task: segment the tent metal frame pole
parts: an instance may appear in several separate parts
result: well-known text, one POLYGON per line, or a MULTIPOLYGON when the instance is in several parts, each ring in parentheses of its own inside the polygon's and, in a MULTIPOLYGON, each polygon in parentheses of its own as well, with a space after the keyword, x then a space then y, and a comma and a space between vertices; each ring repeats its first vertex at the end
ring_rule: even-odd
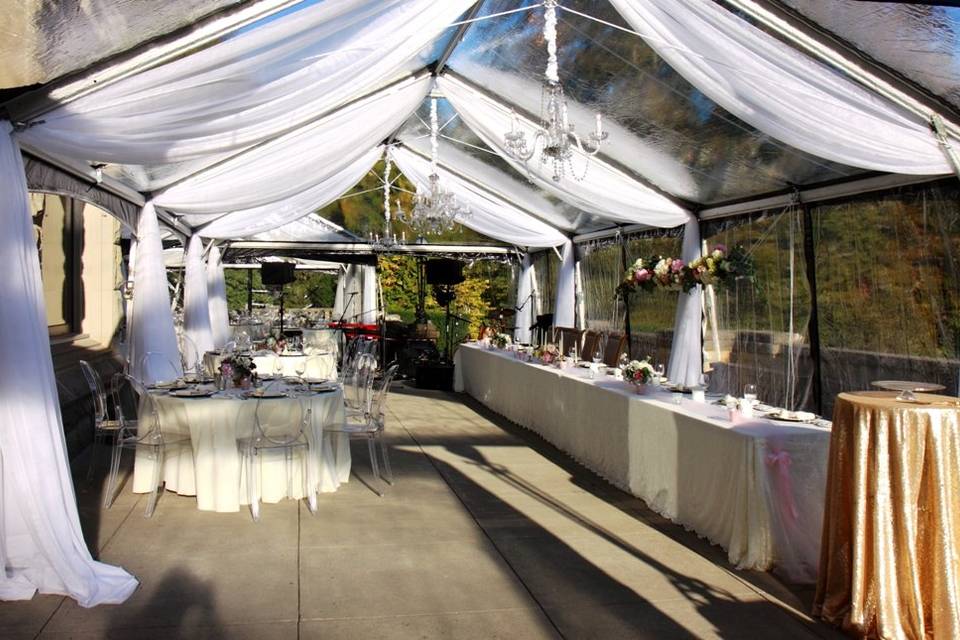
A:
POLYGON ((458 27, 457 31, 437 60, 433 73, 435 76, 441 74, 446 66, 447 62, 461 42, 472 22, 471 22, 477 15, 484 4, 481 0, 477 0, 474 4, 468 11, 464 22, 458 27))
MULTIPOLYGON (((861 85, 928 121, 932 113, 943 116, 945 110, 955 117, 956 113, 944 105, 934 104, 924 95, 925 100, 914 86, 857 54, 855 60, 849 47, 832 38, 830 43, 820 28, 816 34, 809 22, 785 10, 769 0, 725 0, 729 5, 742 11, 799 50, 839 70, 861 85)), ((956 121, 948 118, 946 124, 952 135, 960 137, 960 128, 956 121)))
MULTIPOLYGON (((624 307, 624 327, 626 340, 627 352, 628 357, 632 359, 632 332, 630 319, 629 294, 626 290, 622 290, 622 296, 624 307)), ((628 268, 628 261, 625 237, 618 233, 617 236, 619 242, 622 271, 626 272, 628 268)))
POLYGON ((816 259, 812 210, 811 206, 807 202, 800 201, 802 216, 803 249, 806 268, 806 275, 810 296, 811 309, 808 325, 808 332, 810 343, 810 353, 813 371, 812 390, 817 415, 822 414, 823 405, 822 358, 816 273, 816 259))

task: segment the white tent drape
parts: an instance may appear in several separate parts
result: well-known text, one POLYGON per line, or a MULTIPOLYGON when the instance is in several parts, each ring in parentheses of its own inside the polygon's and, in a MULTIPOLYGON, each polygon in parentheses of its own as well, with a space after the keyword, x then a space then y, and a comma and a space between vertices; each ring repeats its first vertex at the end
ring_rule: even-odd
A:
POLYGON ((908 174, 947 174, 953 170, 930 130, 927 123, 769 35, 711 0, 610 0, 622 16, 671 67, 716 103, 756 128, 792 146, 822 158, 865 169, 908 174))
POLYGON ((77 158, 127 164, 169 163, 246 148, 293 129, 420 66, 416 56, 476 0, 341 0, 317 3, 231 37, 214 46, 112 84, 69 103, 43 116, 44 123, 24 132, 22 137, 43 150, 77 158))
POLYGON ((210 250, 207 261, 207 273, 208 305, 212 339, 214 348, 222 348, 231 338, 224 269, 221 258, 221 252, 215 244, 210 250))
POLYGON ((190 340, 182 346, 184 361, 187 368, 193 370, 201 360, 206 351, 212 350, 214 346, 210 320, 206 265, 203 259, 203 242, 199 236, 194 235, 190 238, 186 254, 183 302, 183 332, 190 340))
POLYGON ((432 82, 429 75, 414 79, 408 79, 347 106, 320 120, 204 171, 155 195, 154 200, 157 206, 179 213, 214 214, 278 203, 331 178, 367 154, 398 128, 414 112, 428 92, 432 82))
POLYGON ((344 312, 345 308, 345 287, 346 277, 345 268, 342 266, 338 275, 333 312, 333 318, 336 320, 340 320, 340 318, 345 316, 344 312))
MULTIPOLYGON (((680 292, 675 318, 673 340, 667 370, 667 376, 672 382, 688 386, 695 386, 701 384, 703 378, 702 373, 702 294, 699 286, 686 293, 680 292)), ((699 222, 691 213, 685 225, 682 246, 682 258, 687 264, 701 255, 699 222)))
POLYGON ((378 318, 378 307, 377 274, 375 266, 362 266, 362 294, 361 315, 360 322, 367 324, 373 324, 377 322, 378 318))
POLYGON ((536 318, 535 303, 533 293, 534 269, 529 254, 524 254, 521 264, 517 282, 516 308, 514 338, 517 343, 530 343, 531 339, 530 329, 536 318))
POLYGON ((0 279, 0 381, 0 522, 0 600, 29 599, 36 592, 67 595, 85 607, 125 601, 137 587, 137 580, 120 568, 93 561, 83 538, 68 461, 47 329, 39 260, 21 154, 11 136, 12 128, 6 121, 0 123, 0 215, 5 231, 0 236, 0 264, 4 264, 4 277, 0 279))
POLYGON ((575 278, 576 274, 575 249, 572 240, 567 240, 564 244, 562 252, 562 260, 558 275, 556 290, 556 298, 554 310, 554 327, 576 327, 576 293, 575 278))
MULTIPOLYGON (((382 154, 383 149, 382 145, 378 145, 332 175, 327 175, 316 184, 285 200, 249 209, 234 211, 216 219, 203 227, 197 232, 206 238, 226 239, 242 237, 246 238, 285 226, 325 206, 338 198, 358 183, 375 164, 382 154)), ((203 217, 187 215, 183 220, 188 224, 196 224, 203 221, 203 217)))
POLYGON ((176 332, 172 313, 161 239, 155 209, 152 201, 148 201, 141 211, 137 232, 138 241, 135 259, 133 297, 132 303, 133 315, 128 320, 131 359, 130 370, 132 375, 146 384, 150 384, 182 375, 176 332))
MULTIPOLYGON (((461 202, 470 208, 472 215, 461 221, 462 225, 493 238, 520 246, 541 247, 559 246, 567 239, 562 233, 486 190, 447 171, 441 166, 438 170, 443 184, 454 193, 461 202)), ((417 185, 427 185, 432 168, 429 160, 401 147, 392 147, 389 151, 393 160, 407 178, 417 185)))
MULTIPOLYGON (((536 185, 575 206, 610 220, 647 224, 658 227, 673 227, 683 223, 686 213, 684 209, 659 193, 642 184, 598 158, 591 158, 574 148, 574 165, 578 167, 588 165, 588 177, 580 183, 568 177, 556 183, 547 165, 532 161, 524 164, 510 157, 504 148, 503 134, 511 129, 512 115, 509 108, 454 77, 441 76, 437 81, 444 94, 468 126, 492 149, 521 173, 527 174, 536 185)), ((521 117, 519 127, 526 132, 528 139, 532 141, 538 125, 521 117)))

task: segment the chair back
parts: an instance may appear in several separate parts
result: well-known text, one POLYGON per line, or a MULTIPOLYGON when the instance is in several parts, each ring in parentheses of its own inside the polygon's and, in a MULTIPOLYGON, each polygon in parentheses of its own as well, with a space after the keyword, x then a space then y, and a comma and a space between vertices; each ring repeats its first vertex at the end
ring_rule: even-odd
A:
POLYGON ((626 340, 625 336, 619 333, 611 333, 607 338, 603 351, 603 362, 609 366, 617 366, 620 354, 626 352, 626 340))
POLYGON ((136 436, 138 440, 149 440, 154 443, 162 442, 159 415, 155 400, 149 393, 140 381, 128 374, 119 372, 114 375, 112 382, 112 389, 115 414, 119 425, 121 437, 136 436), (140 427, 146 425, 146 429, 140 427))
POLYGON ((305 407, 301 394, 306 387, 299 378, 287 378, 276 379, 263 388, 265 397, 279 391, 289 396, 285 398, 272 398, 264 397, 258 398, 255 413, 255 439, 261 446, 274 447, 283 447, 304 442, 304 432, 309 422, 311 411, 305 407))
POLYGON ((369 353, 362 353, 356 358, 355 369, 349 382, 344 382, 348 406, 367 411, 370 403, 372 386, 375 378, 377 367, 376 358, 369 353))
POLYGON ((392 364, 386 371, 375 394, 372 398, 367 412, 369 419, 373 421, 381 428, 384 426, 384 412, 390 387, 399 367, 399 364, 392 364))
POLYGON ((580 355, 580 359, 589 362, 594 358, 599 347, 602 356, 602 348, 601 343, 602 339, 602 335, 596 331, 588 330, 584 334, 580 355))
POLYGON ((99 424, 107 419, 107 402, 101 379, 99 375, 88 362, 80 359, 79 364, 81 370, 90 390, 92 398, 95 424, 99 424))
POLYGON ((157 352, 146 352, 140 358, 138 365, 138 369, 142 378, 139 382, 148 384, 159 382, 172 382, 182 377, 183 371, 176 366, 165 354, 157 352))
POLYGON ((261 361, 266 360, 265 367, 258 367, 257 371, 258 375, 272 375, 280 376, 283 371, 282 361, 279 355, 275 351, 268 349, 254 352, 253 357, 261 359, 261 361))

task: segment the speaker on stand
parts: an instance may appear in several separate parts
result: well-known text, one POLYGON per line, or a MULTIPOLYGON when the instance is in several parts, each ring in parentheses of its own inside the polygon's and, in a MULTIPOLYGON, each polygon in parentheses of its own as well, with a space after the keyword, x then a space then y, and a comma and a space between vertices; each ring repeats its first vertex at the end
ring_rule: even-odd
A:
POLYGON ((280 331, 282 335, 284 328, 284 285, 295 281, 295 263, 291 262, 265 262, 261 264, 261 279, 264 286, 270 288, 275 288, 279 287, 280 296, 279 309, 280 331))

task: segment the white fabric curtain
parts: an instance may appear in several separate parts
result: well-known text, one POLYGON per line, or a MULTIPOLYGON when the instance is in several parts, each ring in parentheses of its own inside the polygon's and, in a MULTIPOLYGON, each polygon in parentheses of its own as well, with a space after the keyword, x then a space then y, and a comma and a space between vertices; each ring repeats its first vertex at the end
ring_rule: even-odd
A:
POLYGON ((515 342, 522 343, 531 343, 531 338, 530 328, 536 320, 535 302, 533 294, 534 272, 532 262, 529 254, 524 254, 521 264, 517 282, 516 308, 514 338, 515 342))
POLYGON ((610 0, 623 17, 670 66, 716 103, 756 128, 792 146, 822 158, 865 169, 908 174, 939 174, 953 171, 926 122, 769 35, 710 0, 610 0))
POLYGON ((223 347, 231 338, 224 269, 219 248, 215 244, 210 250, 207 261, 207 280, 209 317, 210 321, 213 346, 218 349, 223 347))
POLYGON ((345 284, 346 276, 344 267, 342 267, 338 275, 336 288, 333 315, 333 319, 338 320, 344 316, 345 294, 345 284))
MULTIPOLYGON (((702 292, 698 286, 686 293, 680 292, 675 318, 673 340, 667 370, 667 376, 672 382, 688 386, 700 385, 703 379, 702 372, 702 292)), ((701 244, 698 220, 691 214, 685 225, 682 247, 682 258, 687 264, 701 255, 701 244)))
POLYGON ((190 238, 186 254, 185 266, 183 314, 183 331, 189 340, 182 347, 185 365, 192 370, 201 362, 204 354, 214 348, 209 309, 209 297, 206 265, 203 259, 203 242, 199 236, 194 235, 190 238))
POLYGON ((68 595, 84 607, 123 603, 137 587, 137 580, 120 568, 93 561, 83 539, 68 462, 48 336, 39 261, 21 153, 11 136, 12 128, 6 121, 0 123, 0 215, 5 231, 0 236, 0 262, 5 270, 0 282, 0 373, 2 384, 0 408, 0 592, 0 600, 29 599, 36 593, 68 595))
MULTIPOLYGON (((492 149, 519 172, 527 174, 534 183, 546 191, 581 209, 614 221, 648 224, 659 227, 674 227, 684 222, 686 214, 684 209, 659 193, 640 183, 597 157, 591 158, 574 148, 574 167, 588 166, 586 178, 580 183, 567 176, 558 183, 552 179, 552 169, 534 159, 525 165, 509 156, 504 147, 503 134, 511 129, 512 116, 509 108, 454 77, 443 75, 437 81, 446 97, 466 124, 492 149)), ((519 125, 531 143, 537 128, 536 124, 520 116, 519 125)))
POLYGON ((182 369, 168 286, 161 239, 155 209, 152 201, 148 201, 141 212, 137 232, 138 241, 135 259, 133 297, 132 303, 133 315, 128 320, 131 359, 130 364, 131 375, 147 384, 182 376, 182 369))
MULTIPOLYGON (((283 227, 325 206, 338 198, 357 184, 369 170, 373 168, 383 151, 383 145, 378 145, 332 175, 326 175, 316 184, 285 200, 249 209, 234 211, 218 218, 200 228, 198 232, 205 238, 227 239, 234 238, 246 238, 283 227)), ((188 224, 194 225, 203 222, 205 216, 196 216, 186 215, 183 220, 188 224)))
POLYGON ((378 300, 376 267, 372 266, 361 266, 362 274, 362 294, 361 315, 360 322, 367 324, 376 324, 378 317, 378 300))
POLYGON ((216 45, 100 89, 42 116, 45 122, 22 133, 25 140, 46 151, 89 160, 129 164, 170 163, 248 147, 291 130, 422 65, 417 56, 476 0, 340 0, 317 3, 233 36, 216 45))
MULTIPOLYGON (((461 202, 470 208, 472 214, 460 223, 465 226, 489 237, 520 246, 547 247, 562 245, 566 238, 560 231, 540 221, 483 188, 448 171, 441 166, 438 170, 443 184, 454 193, 461 202)), ((431 167, 429 160, 402 147, 391 147, 389 151, 394 161, 406 177, 419 187, 428 184, 431 167)))
POLYGON ((561 256, 562 260, 558 276, 556 288, 556 298, 554 310, 554 326, 561 327, 576 327, 576 273, 575 248, 572 240, 567 240, 564 244, 561 256))
POLYGON ((406 80, 343 108, 322 119, 204 171, 155 195, 155 205, 178 213, 217 214, 277 203, 309 189, 331 178, 357 161, 398 129, 422 102, 431 85, 431 77, 425 76, 406 80))

